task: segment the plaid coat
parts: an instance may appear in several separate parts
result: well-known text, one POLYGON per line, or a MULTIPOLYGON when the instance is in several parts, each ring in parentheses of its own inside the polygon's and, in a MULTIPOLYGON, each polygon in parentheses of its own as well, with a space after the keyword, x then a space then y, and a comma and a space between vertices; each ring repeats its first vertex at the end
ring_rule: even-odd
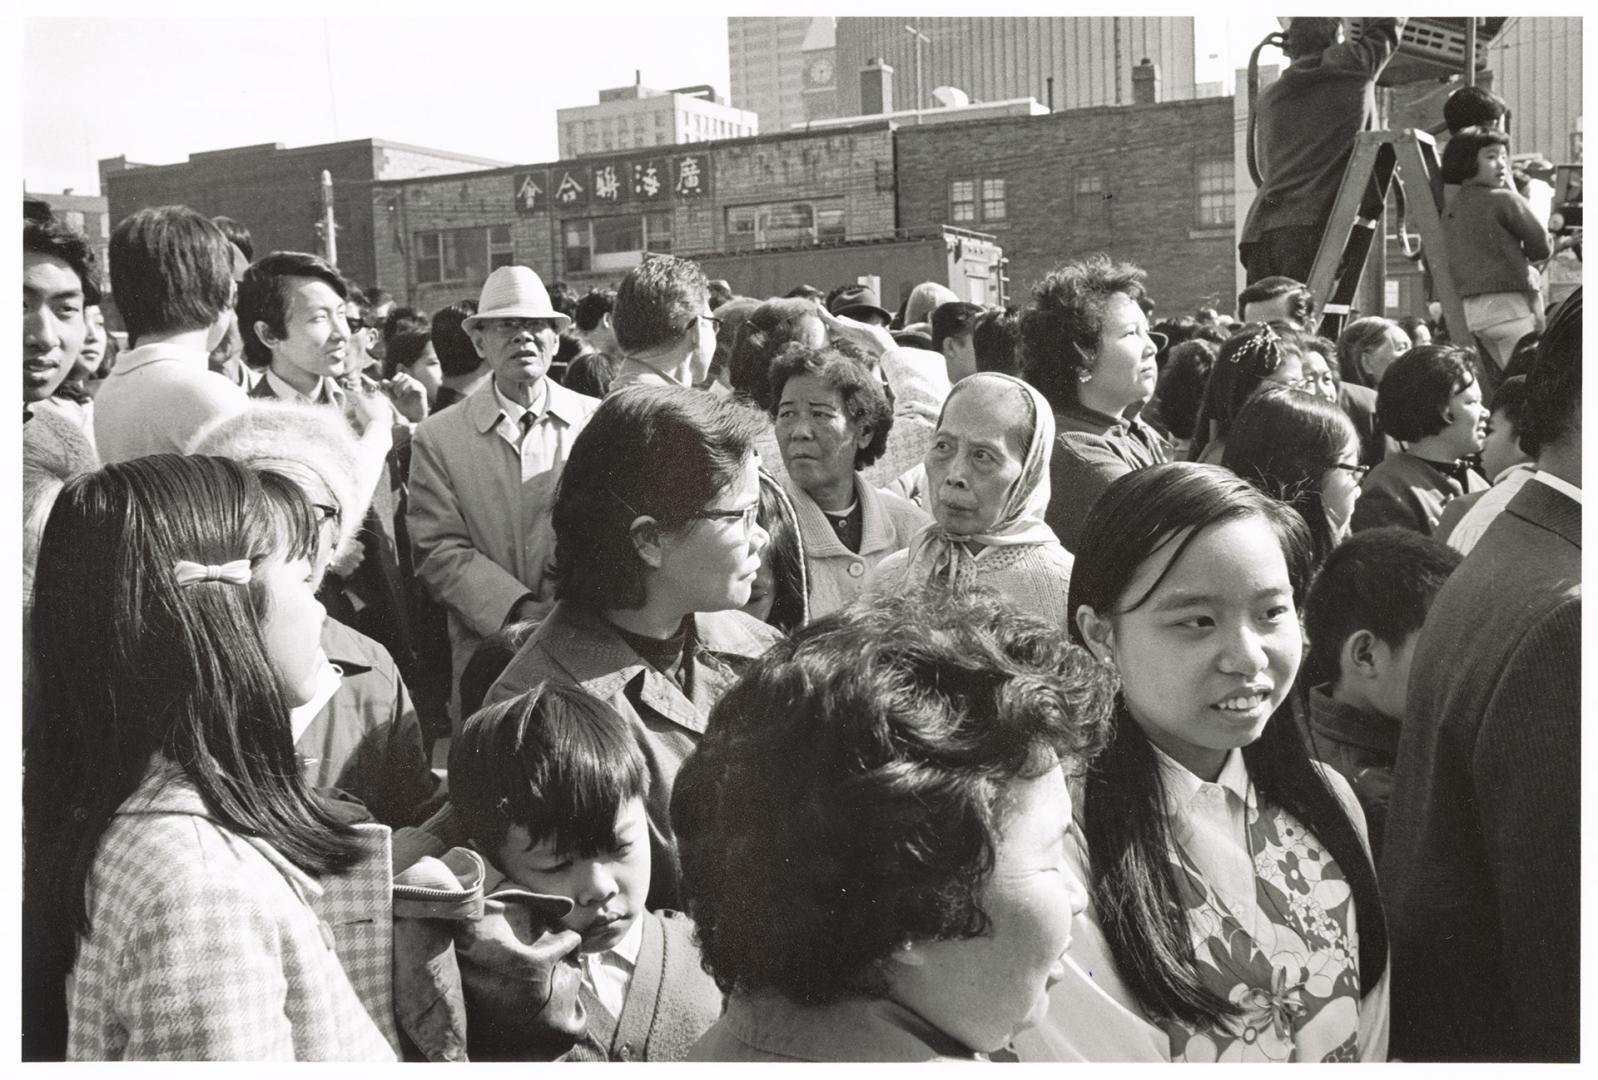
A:
POLYGON ((344 877, 317 883, 263 841, 238 835, 209 818, 196 790, 175 770, 154 770, 119 810, 102 838, 87 884, 91 932, 83 938, 68 983, 68 1060, 149 1059, 260 1060, 395 1060, 397 1039, 392 1016, 391 961, 392 934, 388 829, 362 825, 381 841, 368 859, 344 877))

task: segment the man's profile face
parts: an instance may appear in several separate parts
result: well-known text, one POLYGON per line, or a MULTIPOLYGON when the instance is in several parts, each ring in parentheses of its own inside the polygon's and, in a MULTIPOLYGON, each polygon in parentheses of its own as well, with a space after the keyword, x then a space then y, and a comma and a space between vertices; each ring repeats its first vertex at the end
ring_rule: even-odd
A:
MULTIPOLYGON (((274 365, 285 364, 316 376, 336 377, 345 373, 350 356, 349 343, 351 334, 345 313, 345 302, 331 286, 318 278, 290 278, 286 297, 285 334, 269 343, 274 365)), ((257 323, 258 334, 265 323, 257 323)))
POLYGON ((51 255, 24 251, 23 298, 23 394, 25 402, 36 402, 50 398, 76 364, 86 333, 85 308, 82 282, 77 272, 64 260, 51 255))

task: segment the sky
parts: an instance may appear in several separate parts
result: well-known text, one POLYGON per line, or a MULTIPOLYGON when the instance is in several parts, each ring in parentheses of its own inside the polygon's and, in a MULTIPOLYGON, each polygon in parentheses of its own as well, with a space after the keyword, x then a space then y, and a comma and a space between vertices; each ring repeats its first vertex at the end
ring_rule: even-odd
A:
MULTIPOLYGON (((596 102, 599 89, 630 84, 639 70, 645 85, 661 89, 707 82, 728 95, 726 11, 609 0, 598 18, 524 14, 529 8, 481 9, 478 0, 457 0, 443 17, 440 4, 392 0, 365 13, 360 4, 277 0, 272 9, 296 14, 247 20, 181 12, 147 18, 89 14, 23 18, 21 172, 29 191, 98 194, 97 160, 121 155, 146 164, 179 163, 195 152, 276 141, 290 147, 347 139, 377 138, 516 163, 557 158, 555 109, 596 102), (326 19, 297 12, 332 11, 326 19)), ((1237 17, 1203 16, 1195 28, 1197 80, 1232 84, 1231 70, 1246 65, 1248 52, 1277 23, 1259 9, 1237 17)), ((961 14, 933 4, 928 13, 961 14)))

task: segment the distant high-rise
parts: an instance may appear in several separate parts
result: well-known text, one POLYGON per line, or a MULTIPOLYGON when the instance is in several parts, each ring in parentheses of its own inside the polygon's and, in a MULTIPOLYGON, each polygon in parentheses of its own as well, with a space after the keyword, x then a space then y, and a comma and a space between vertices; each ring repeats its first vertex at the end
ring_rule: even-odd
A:
POLYGON ((598 104, 557 110, 558 146, 562 158, 637 148, 749 136, 758 133, 760 123, 752 112, 723 103, 712 87, 705 85, 658 91, 639 84, 600 91, 598 104))
POLYGON ((1195 98, 1194 18, 1188 17, 844 17, 837 20, 836 59, 839 115, 862 113, 860 73, 872 58, 880 58, 895 70, 895 101, 898 108, 932 107, 931 91, 938 86, 953 86, 968 93, 972 101, 995 101, 1031 97, 1056 110, 1133 103, 1132 71, 1145 57, 1159 67, 1162 100, 1195 98), (926 99, 917 103, 917 38, 907 27, 920 31, 921 94, 926 99))
POLYGON ((734 106, 758 113, 762 132, 779 132, 804 121, 835 115, 835 91, 842 77, 832 56, 834 17, 728 17, 730 100, 734 106))

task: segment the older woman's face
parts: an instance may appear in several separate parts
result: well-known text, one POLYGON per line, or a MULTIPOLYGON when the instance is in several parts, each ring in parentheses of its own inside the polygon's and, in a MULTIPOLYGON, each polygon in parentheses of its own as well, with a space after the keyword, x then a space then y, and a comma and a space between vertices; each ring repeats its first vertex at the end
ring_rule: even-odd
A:
POLYGON ((1066 852, 1072 812, 1071 798, 1061 770, 1055 767, 1036 779, 1010 781, 1001 797, 1010 808, 997 839, 994 868, 978 899, 991 924, 990 932, 978 938, 913 944, 903 962, 889 963, 890 996, 975 1052, 989 1052, 1004 1046, 1019 1032, 1036 1024, 1048 1010, 1048 988, 1065 976, 1064 955, 1071 939, 1072 920, 1087 906, 1087 892, 1066 852))
POLYGON ((1023 472, 1026 449, 1017 432, 1017 416, 1024 416, 1025 405, 1015 388, 974 386, 950 397, 924 461, 934 516, 947 531, 960 535, 982 533, 998 521, 1011 488, 1023 472))
POLYGON ((1091 368, 1091 378, 1082 391, 1116 415, 1132 404, 1149 400, 1155 389, 1158 373, 1156 361, 1157 347, 1150 333, 1146 316, 1136 302, 1122 292, 1109 297, 1105 309, 1098 350, 1091 368))
POLYGON ((852 480, 856 453, 870 442, 871 434, 849 416, 841 393, 828 382, 816 375, 802 374, 788 378, 781 391, 775 415, 775 432, 784 465, 796 484, 808 494, 852 480))
POLYGON ((1411 348, 1410 339, 1400 326, 1394 325, 1388 329, 1383 339, 1363 354, 1362 364, 1375 382, 1379 384, 1386 371, 1397 358, 1411 348))

